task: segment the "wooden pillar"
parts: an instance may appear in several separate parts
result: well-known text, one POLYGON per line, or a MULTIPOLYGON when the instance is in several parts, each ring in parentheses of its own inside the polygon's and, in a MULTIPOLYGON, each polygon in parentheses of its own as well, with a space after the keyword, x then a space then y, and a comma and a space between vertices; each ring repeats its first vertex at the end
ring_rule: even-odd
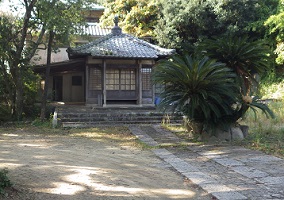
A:
MULTIPOLYGON (((152 91, 152 105, 155 105, 155 101, 156 95, 155 97, 156 90, 156 86, 157 85, 153 84, 152 91)), ((152 66, 151 73, 153 73, 154 64, 156 63, 152 62, 152 66)))
POLYGON ((155 95, 156 91, 155 90, 155 85, 153 85, 152 90, 152 104, 155 105, 155 100, 156 96, 155 95))
POLYGON ((85 77, 85 104, 87 104, 89 99, 88 100, 89 94, 88 95, 89 92, 89 66, 90 65, 86 64, 85 77))
POLYGON ((138 62, 139 67, 138 65, 138 105, 141 106, 142 106, 142 72, 141 74, 142 70, 142 63, 140 59, 138 62))
POLYGON ((103 60, 103 107, 106 107, 107 106, 106 101, 106 95, 107 97, 106 92, 106 62, 107 61, 103 60))

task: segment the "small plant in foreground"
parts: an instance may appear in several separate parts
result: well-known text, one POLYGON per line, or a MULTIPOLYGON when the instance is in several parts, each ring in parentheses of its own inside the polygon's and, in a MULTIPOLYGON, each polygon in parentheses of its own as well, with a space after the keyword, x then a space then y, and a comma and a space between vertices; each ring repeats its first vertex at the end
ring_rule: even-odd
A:
POLYGON ((7 175, 8 174, 8 170, 7 169, 4 169, 0 170, 0 194, 3 195, 4 193, 4 189, 8 187, 11 187, 12 185, 12 184, 7 175))

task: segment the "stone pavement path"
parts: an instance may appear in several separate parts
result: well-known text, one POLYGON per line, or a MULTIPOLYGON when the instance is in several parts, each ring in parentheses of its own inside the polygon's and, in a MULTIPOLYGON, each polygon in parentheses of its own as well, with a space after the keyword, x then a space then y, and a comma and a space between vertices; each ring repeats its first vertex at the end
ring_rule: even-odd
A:
MULTIPOLYGON (((284 160, 273 156, 267 155, 261 152, 247 149, 239 146, 233 146, 199 145, 193 144, 184 148, 176 148, 172 147, 162 148, 156 148, 152 150, 156 155, 168 163, 184 176, 197 185, 220 200, 255 200, 284 199, 284 160)), ((162 144, 167 144, 185 142, 174 134, 162 128, 158 125, 130 125, 129 128, 141 141, 151 146, 158 146, 162 144)))

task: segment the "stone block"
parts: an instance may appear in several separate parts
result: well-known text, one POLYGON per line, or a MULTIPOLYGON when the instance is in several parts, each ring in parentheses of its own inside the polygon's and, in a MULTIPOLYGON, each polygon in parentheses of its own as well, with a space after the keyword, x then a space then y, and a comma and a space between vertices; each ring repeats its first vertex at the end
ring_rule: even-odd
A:
POLYGON ((233 159, 227 158, 213 158, 214 161, 224 166, 228 167, 237 166, 241 166, 245 164, 243 163, 233 159))
POLYGON ((243 132, 242 132, 241 128, 237 126, 238 127, 231 127, 232 140, 243 140, 244 138, 243 132))
POLYGON ((196 172, 189 172, 181 173, 185 176, 195 184, 200 185, 200 184, 211 183, 216 183, 216 180, 215 180, 209 176, 202 172, 198 171, 196 172))
POLYGON ((231 169, 240 174, 246 177, 251 178, 261 178, 269 176, 270 175, 265 172, 263 172, 254 168, 245 166, 233 166, 231 169))
POLYGON ((258 181, 263 183, 267 185, 276 185, 280 186, 280 184, 283 189, 284 185, 284 178, 283 176, 279 177, 274 177, 268 176, 266 177, 257 179, 258 181))

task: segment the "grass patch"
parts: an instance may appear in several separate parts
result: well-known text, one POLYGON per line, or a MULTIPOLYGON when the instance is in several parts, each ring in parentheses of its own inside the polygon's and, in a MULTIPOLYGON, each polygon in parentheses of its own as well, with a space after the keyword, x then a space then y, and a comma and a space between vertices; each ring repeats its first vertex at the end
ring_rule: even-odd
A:
POLYGON ((269 103, 269 106, 275 115, 274 119, 268 118, 263 114, 261 112, 257 114, 257 118, 255 118, 254 114, 250 109, 244 118, 240 122, 241 124, 249 126, 249 135, 245 140, 237 142, 237 143, 254 149, 261 150, 267 153, 275 155, 280 157, 284 157, 284 110, 283 105, 284 107, 284 102, 273 102, 269 103))
POLYGON ((43 122, 43 123, 36 121, 36 123, 13 126, 5 127, 0 127, 0 134, 16 134, 20 136, 22 134, 33 135, 45 137, 56 137, 60 136, 67 137, 82 137, 91 139, 102 142, 109 142, 116 143, 121 146, 125 146, 134 147, 142 149, 150 148, 144 144, 139 141, 135 136, 131 134, 130 130, 125 126, 100 126, 92 128, 72 129, 52 128, 48 122, 43 122))
MULTIPOLYGON (((249 125, 249 132, 248 137, 241 141, 233 141, 232 144, 235 145, 240 145, 249 148, 262 151, 269 154, 284 158, 284 102, 280 101, 276 102, 272 102, 268 105, 275 114, 275 119, 270 118, 266 118, 265 114, 261 112, 257 113, 257 117, 255 117, 254 112, 250 109, 247 113, 239 123, 243 125, 249 125)), ((183 126, 177 126, 163 125, 163 127, 175 133, 179 137, 184 140, 188 142, 193 142, 201 145, 205 143, 203 142, 197 141, 189 134, 183 126)), ((185 146, 182 143, 181 146, 185 146)))
MULTIPOLYGON (((179 137, 180 138, 184 140, 189 143, 186 144, 190 146, 190 142, 193 142, 197 144, 203 144, 205 143, 201 141, 194 137, 194 135, 193 135, 187 131, 187 129, 182 125, 173 125, 175 126, 170 125, 166 124, 168 125, 162 125, 165 129, 169 130, 179 137)), ((184 144, 181 144, 181 146, 184 146, 184 144)))
POLYGON ((161 144, 156 148, 172 148, 185 149, 189 146, 193 144, 192 143, 186 142, 182 142, 178 143, 165 143, 161 144))
POLYGON ((140 142, 139 141, 135 136, 131 134, 130 130, 127 127, 123 126, 102 126, 98 127, 85 129, 72 129, 68 130, 69 134, 74 137, 84 137, 97 140, 104 141, 108 141, 115 142, 121 145, 122 146, 128 146, 137 147, 142 149, 146 148, 145 145, 140 142))

